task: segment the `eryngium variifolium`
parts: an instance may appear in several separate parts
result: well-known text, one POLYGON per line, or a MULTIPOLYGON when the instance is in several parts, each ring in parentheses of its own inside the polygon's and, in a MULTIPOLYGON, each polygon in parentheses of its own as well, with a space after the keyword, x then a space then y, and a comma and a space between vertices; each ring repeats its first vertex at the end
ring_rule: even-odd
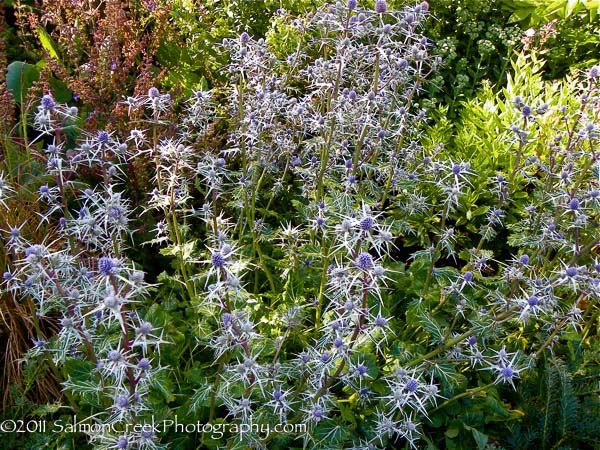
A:
MULTIPOLYGON (((377 448, 407 444, 416 449, 432 414, 452 403, 457 391, 514 388, 542 351, 553 346, 565 330, 580 327, 584 300, 598 299, 600 265, 589 254, 598 241, 596 227, 600 199, 597 167, 598 69, 590 71, 571 92, 580 95, 564 110, 531 98, 514 98, 510 163, 483 184, 471 162, 447 154, 443 145, 425 145, 422 138, 426 115, 416 103, 422 85, 440 63, 429 56, 430 43, 421 33, 428 16, 427 2, 393 12, 383 0, 364 10, 352 0, 326 7, 309 16, 292 19, 279 10, 279 20, 294 31, 295 47, 288 55, 275 54, 268 42, 243 33, 219 47, 230 56, 227 87, 197 92, 179 104, 156 88, 125 101, 131 118, 129 136, 103 131, 83 135, 75 149, 67 151, 56 130, 70 123, 75 113, 45 95, 34 120, 37 127, 56 141, 47 147, 49 173, 55 181, 39 188, 39 200, 49 206, 43 219, 57 228, 57 241, 32 243, 12 223, 3 231, 17 264, 4 274, 5 288, 37 300, 39 317, 53 316, 60 328, 48 343, 36 338, 31 355, 47 355, 58 368, 73 358, 90 371, 87 380, 66 371, 65 390, 97 398, 95 418, 125 431, 127 423, 144 423, 158 407, 207 422, 305 424, 300 434, 250 432, 230 437, 229 448, 267 448, 272 440, 296 440, 307 448, 377 448), (172 407, 147 394, 167 377, 186 383, 178 367, 163 367, 161 353, 170 336, 150 318, 145 277, 127 257, 128 240, 136 222, 125 192, 127 165, 142 161, 154 170, 140 221, 152 224, 162 254, 173 257, 173 269, 161 276, 169 288, 159 302, 180 298, 186 306, 186 332, 194 341, 181 358, 200 361, 201 380, 185 387, 190 400, 172 407), (493 238, 503 233, 515 250, 509 258, 497 258, 493 238), (91 187, 75 181, 80 166, 95 172, 99 181, 91 187), (544 129, 552 132, 551 142, 536 142, 544 129), (528 336, 523 345, 506 336, 528 336), (488 203, 476 210, 479 196, 488 203), (482 219, 467 227, 472 215, 482 219), (533 193, 523 198, 525 186, 533 193)), ((91 435, 100 448, 156 448, 156 435, 124 432, 91 435)), ((15 193, 0 175, 0 208, 15 193)))

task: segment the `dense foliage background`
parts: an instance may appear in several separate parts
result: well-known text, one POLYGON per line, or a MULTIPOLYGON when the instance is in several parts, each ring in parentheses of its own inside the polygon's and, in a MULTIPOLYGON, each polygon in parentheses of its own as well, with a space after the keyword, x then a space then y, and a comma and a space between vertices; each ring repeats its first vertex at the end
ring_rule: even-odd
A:
POLYGON ((0 136, 0 219, 2 404, 0 443, 4 448, 508 448, 599 448, 599 436, 600 168, 598 154, 600 103, 598 2, 518 0, 351 1, 326 5, 321 0, 242 1, 117 1, 41 0, 0 2, 0 136), (128 426, 176 418, 180 423, 306 425, 301 431, 261 433, 187 433, 171 428, 161 432, 131 431, 128 426), (39 424, 68 423, 75 417, 112 428, 90 433, 47 432, 39 424), (33 427, 20 434, 10 427, 21 422, 33 427))

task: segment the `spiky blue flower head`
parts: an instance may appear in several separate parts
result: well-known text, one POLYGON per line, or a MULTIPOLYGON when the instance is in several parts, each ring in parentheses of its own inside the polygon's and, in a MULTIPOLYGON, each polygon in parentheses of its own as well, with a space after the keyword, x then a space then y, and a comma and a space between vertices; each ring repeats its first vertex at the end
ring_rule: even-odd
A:
POLYGON ((109 140, 109 134, 105 131, 99 131, 97 136, 97 140, 99 144, 107 144, 109 140))
POLYGON ((411 379, 407 382, 406 387, 406 388, 409 392, 414 393, 418 388, 418 381, 414 379, 411 379))
POLYGON ((377 0, 375 3, 375 11, 380 14, 384 14, 387 10, 387 4, 385 0, 377 0))
POLYGON ((244 44, 246 44, 249 42, 250 38, 250 37, 247 32, 242 32, 240 35, 240 42, 244 44))
POLYGON ((350 160, 345 160, 345 164, 344 162, 345 168, 350 169, 353 167, 353 163, 352 160, 348 159, 350 160))
POLYGON ((151 99, 160 97, 160 93, 158 89, 155 87, 151 87, 148 91, 148 97, 151 98, 151 99))
POLYGON ((362 377, 366 375, 368 370, 368 367, 362 364, 358 366, 357 365, 356 370, 357 374, 362 377))
POLYGON ((122 355, 120 351, 118 350, 110 350, 107 354, 107 359, 112 362, 116 362, 114 363, 121 361, 122 357, 122 355))
POLYGON ((129 445, 129 443, 128 439, 124 437, 120 437, 117 441, 117 449, 124 450, 122 449, 127 449, 129 445))
POLYGON ((593 66, 590 70, 588 74, 589 76, 589 78, 594 79, 598 78, 600 75, 600 67, 598 66, 593 66))
POLYGON ((468 271, 463 274, 463 279, 468 283, 472 281, 473 280, 473 276, 472 272, 468 271))
POLYGON ((524 254, 519 258, 519 262, 524 265, 527 265, 529 263, 530 259, 529 255, 528 254, 524 254))
POLYGON ((111 275, 116 267, 116 265, 115 261, 111 258, 105 257, 101 257, 98 261, 98 268, 99 272, 103 275, 111 275))
POLYGON ((223 314, 222 319, 224 326, 229 326, 233 321, 233 315, 227 312, 223 314))
POLYGON ((139 360, 137 366, 138 368, 145 371, 149 370, 151 366, 150 362, 148 358, 143 358, 139 360))
POLYGON ((137 330, 138 334, 145 336, 147 336, 151 334, 153 327, 151 323, 146 321, 142 321, 140 324, 139 328, 137 330))
POLYGON ((44 95, 41 100, 41 104, 42 108, 48 111, 52 111, 55 107, 56 105, 51 95, 44 95))
POLYGON ((539 298, 536 296, 533 295, 528 298, 528 304, 533 307, 539 304, 539 298))
POLYGON ((530 116, 532 111, 530 106, 526 105, 524 105, 521 110, 522 114, 524 117, 528 117, 530 116))
POLYGON ((580 203, 579 199, 578 199, 574 197, 574 198, 571 199, 569 203, 569 209, 571 209, 573 211, 577 211, 580 207, 580 203))
POLYGON ((281 391, 282 390, 276 389, 273 393, 272 395, 273 397, 276 401, 280 401, 283 395, 281 391))
POLYGON ((375 327, 380 328, 385 328, 387 325, 387 318, 386 318, 382 316, 378 316, 375 320, 374 323, 375 327))
POLYGON ((226 263, 225 257, 219 252, 213 252, 211 256, 211 263, 214 267, 219 268, 224 267, 226 263))
POLYGON ((348 0, 347 5, 347 9, 352 10, 354 10, 357 6, 357 0, 348 0))
POLYGON ((312 416, 316 419, 321 419, 325 416, 324 415, 322 408, 318 407, 315 407, 312 411, 312 416))
POLYGON ((565 271, 565 273, 568 277, 572 278, 578 275, 578 269, 575 267, 568 267, 565 271))
POLYGON ((474 346, 477 342, 477 340, 476 336, 470 336, 467 341, 470 346, 474 346))
POLYGON ((360 269, 364 271, 371 269, 373 266, 373 261, 372 257, 369 253, 363 252, 357 257, 356 263, 359 268, 360 269))
POLYGON ((454 164, 451 170, 454 175, 458 175, 460 174, 462 169, 460 164, 454 164))
POLYGON ((118 396, 116 400, 116 405, 120 408, 127 408, 129 405, 129 400, 127 396, 118 396))
POLYGON ((323 363, 326 363, 330 361, 331 359, 331 358, 330 354, 326 351, 321 354, 320 359, 323 363))
POLYGON ((373 228, 374 224, 374 218, 370 216, 366 216, 360 221, 359 225, 362 231, 369 231, 373 228))
POLYGON ((514 374, 514 372, 512 368, 510 367, 504 367, 501 372, 505 380, 510 380, 513 378, 514 374))

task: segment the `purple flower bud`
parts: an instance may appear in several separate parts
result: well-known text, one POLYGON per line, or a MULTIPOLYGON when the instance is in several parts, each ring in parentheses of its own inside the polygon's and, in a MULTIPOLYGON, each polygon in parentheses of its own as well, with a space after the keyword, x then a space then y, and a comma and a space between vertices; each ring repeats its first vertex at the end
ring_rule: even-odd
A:
POLYGON ((530 296, 528 299, 528 304, 533 307, 539 304, 539 300, 538 297, 534 296, 530 296))
POLYGON ((468 283, 472 281, 473 280, 473 276, 472 272, 468 271, 463 274, 463 279, 468 283))
POLYGON ((406 388, 409 392, 414 393, 418 388, 418 384, 417 380, 413 379, 411 379, 407 382, 406 387, 406 388))
POLYGON ((150 366, 150 362, 147 358, 144 358, 140 359, 137 365, 138 368, 145 371, 150 369, 151 365, 150 366))
POLYGON ((240 35, 240 39, 241 43, 246 44, 249 42, 250 38, 247 32, 242 32, 240 35))
POLYGON ((519 258, 519 262, 524 265, 526 265, 528 264, 530 259, 528 254, 524 254, 519 258))
POLYGON ((44 95, 41 100, 41 105, 43 109, 51 111, 55 108, 55 103, 51 95, 44 95))
POLYGON ((323 225, 325 221, 325 219, 321 217, 318 217, 316 220, 317 227, 318 225, 319 227, 323 226, 323 225))
POLYGON ((387 325, 387 320, 385 317, 379 316, 375 319, 374 323, 375 327, 381 328, 385 328, 387 325))
POLYGON ((147 336, 151 334, 153 328, 151 323, 146 321, 142 321, 138 329, 137 330, 138 334, 145 336, 147 336))
POLYGON ((98 143, 103 144, 107 144, 109 140, 109 134, 105 131, 99 131, 97 137, 98 143))
POLYGON ((351 169, 353 165, 352 160, 345 160, 345 166, 347 169, 351 169))
POLYGON ((521 111, 524 117, 527 117, 531 115, 531 107, 527 105, 524 105, 521 111))
POLYGON ((574 198, 570 200, 569 204, 569 208, 574 211, 578 210, 580 206, 580 202, 579 199, 575 198, 574 198))
POLYGON ((382 129, 378 132, 377 137, 380 139, 384 139, 386 135, 386 131, 382 129))
POLYGON ((387 4, 385 0, 376 0, 375 5, 375 10, 377 13, 382 14, 386 12, 387 10, 387 4))
POLYGON ((333 344, 336 349, 340 349, 344 345, 343 340, 339 337, 338 337, 334 340, 333 344))
POLYGON ((117 449, 124 450, 122 449, 127 449, 129 444, 128 439, 124 437, 120 437, 117 441, 117 449))
POLYGON ((106 257, 101 257, 98 262, 98 269, 101 274, 107 276, 112 274, 114 269, 115 269, 116 265, 113 259, 106 257))
POLYGON ((150 87, 148 91, 148 97, 152 99, 154 98, 158 98, 160 95, 160 93, 156 87, 150 87))
POLYGON ((359 376, 363 376, 367 374, 368 368, 368 367, 364 365, 360 365, 358 366, 357 366, 356 370, 359 376))
POLYGON ((420 4, 421 10, 424 14, 425 13, 429 10, 429 5, 427 1, 424 1, 420 4))
POLYGON ((324 417, 323 410, 320 408, 319 407, 315 407, 312 412, 313 417, 317 419, 321 419, 324 417))
POLYGON ((589 74, 589 78, 590 78, 594 79, 599 77, 600 75, 600 67, 598 66, 594 66, 590 69, 589 74))
POLYGON ((129 407, 129 400, 127 396, 119 396, 116 400, 116 405, 120 408, 126 408, 128 405, 129 407))
POLYGON ((328 362, 332 359, 331 358, 328 352, 323 352, 325 353, 321 354, 320 359, 323 363, 327 363, 328 362))
POLYGON ((273 397, 276 401, 280 401, 282 397, 282 392, 278 389, 273 392, 273 397))
POLYGON ((578 269, 575 267, 568 267, 565 271, 565 273, 568 277, 572 278, 578 275, 578 269))
POLYGON ((514 374, 514 372, 512 368, 508 367, 504 367, 502 370, 502 374, 505 379, 512 379, 514 374))
POLYGON ((374 222, 373 218, 370 216, 366 216, 361 220, 359 224, 360 228, 364 231, 369 231, 373 228, 374 222))
POLYGON ((122 355, 120 351, 116 350, 112 350, 107 353, 107 359, 112 362, 118 362, 122 359, 122 355))
POLYGON ((460 164, 454 164, 451 169, 453 174, 455 175, 459 175, 461 172, 461 168, 460 164))
POLYGON ((347 9, 352 10, 354 10, 357 6, 357 0, 348 0, 347 5, 347 9))
POLYGON ((356 261, 356 263, 359 268, 360 269, 364 271, 371 269, 373 266, 373 261, 371 256, 369 253, 363 252, 358 257, 356 261))
POLYGON ((214 267, 219 268, 224 267, 226 262, 225 258, 222 254, 218 252, 214 252, 211 256, 211 262, 214 267))
POLYGON ((477 338, 474 336, 470 336, 467 341, 470 346, 474 346, 477 342, 477 338))
POLYGON ((50 193, 50 189, 49 189, 48 185, 41 185, 39 189, 39 194, 42 195, 47 195, 50 193))

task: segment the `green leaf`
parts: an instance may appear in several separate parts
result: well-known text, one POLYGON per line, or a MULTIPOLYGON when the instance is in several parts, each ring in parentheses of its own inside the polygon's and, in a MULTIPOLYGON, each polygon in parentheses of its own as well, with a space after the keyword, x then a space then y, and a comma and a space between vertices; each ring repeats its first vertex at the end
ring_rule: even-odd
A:
POLYGON ((464 424, 464 428, 472 432, 474 438, 476 443, 479 450, 481 450, 485 449, 488 439, 488 437, 475 428, 464 424))
POLYGON ((450 438, 454 438, 458 436, 459 432, 459 429, 457 428, 448 428, 450 429, 446 430, 445 435, 450 438))
POLYGON ((53 40, 43 27, 38 27, 37 32, 42 46, 48 53, 52 58, 56 59, 60 59, 53 40))
POLYGON ((27 92, 39 78, 40 74, 40 69, 33 65, 19 61, 15 61, 8 66, 7 70, 6 81, 7 89, 12 91, 16 103, 23 103, 27 92))

